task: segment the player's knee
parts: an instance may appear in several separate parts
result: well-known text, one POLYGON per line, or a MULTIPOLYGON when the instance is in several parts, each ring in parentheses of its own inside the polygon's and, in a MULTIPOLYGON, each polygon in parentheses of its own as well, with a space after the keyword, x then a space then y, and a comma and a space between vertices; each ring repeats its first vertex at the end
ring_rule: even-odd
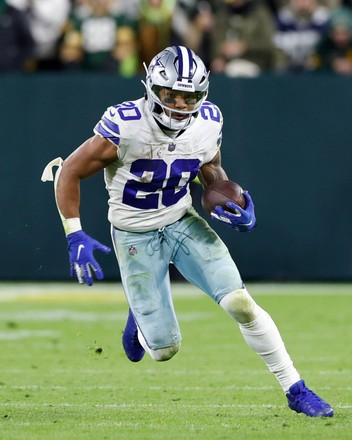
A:
POLYGON ((256 317, 259 309, 257 305, 246 289, 242 288, 229 293, 220 301, 220 306, 233 318, 240 323, 247 323, 253 321, 256 317))
POLYGON ((178 343, 172 346, 156 350, 151 350, 150 354, 153 359, 154 360, 159 362, 166 361, 170 359, 179 351, 180 347, 180 343, 178 343))

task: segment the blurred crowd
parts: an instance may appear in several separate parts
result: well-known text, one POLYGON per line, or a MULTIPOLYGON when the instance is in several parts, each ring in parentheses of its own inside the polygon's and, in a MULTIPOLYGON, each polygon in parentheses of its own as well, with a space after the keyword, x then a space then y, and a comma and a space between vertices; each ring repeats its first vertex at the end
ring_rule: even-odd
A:
POLYGON ((190 47, 200 56, 212 73, 235 77, 254 77, 264 73, 298 73, 316 71, 333 72, 340 75, 352 75, 352 0, 113 0, 0 0, 0 72, 82 71, 111 72, 128 78, 144 72, 143 62, 148 64, 154 55, 167 46, 178 44, 190 47))

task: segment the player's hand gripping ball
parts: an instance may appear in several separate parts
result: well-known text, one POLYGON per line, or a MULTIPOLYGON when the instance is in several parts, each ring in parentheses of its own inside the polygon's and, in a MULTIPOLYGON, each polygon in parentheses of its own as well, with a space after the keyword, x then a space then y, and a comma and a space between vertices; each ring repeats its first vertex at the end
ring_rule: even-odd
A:
POLYGON ((216 182, 206 187, 204 190, 201 201, 203 209, 215 220, 219 221, 236 230, 243 232, 247 232, 254 228, 256 221, 254 210, 254 205, 248 192, 243 190, 241 186, 235 182, 227 180, 216 182))
POLYGON ((246 205, 246 200, 243 194, 244 192, 241 186, 235 182, 228 180, 222 180, 224 181, 215 182, 206 187, 205 188, 202 197, 201 201, 204 211, 210 215, 216 206, 220 206, 225 209, 229 209, 226 202, 232 202, 244 209, 246 205))

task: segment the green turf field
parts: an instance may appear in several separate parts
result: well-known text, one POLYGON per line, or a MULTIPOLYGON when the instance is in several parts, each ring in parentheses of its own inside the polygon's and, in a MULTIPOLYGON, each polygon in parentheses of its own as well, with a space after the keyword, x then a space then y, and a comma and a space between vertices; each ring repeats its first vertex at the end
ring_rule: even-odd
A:
POLYGON ((274 318, 298 369, 308 385, 333 405, 336 417, 313 419, 293 412, 287 408, 286 399, 276 379, 268 372, 264 363, 247 347, 235 323, 212 301, 189 285, 174 284, 175 304, 183 336, 181 351, 169 362, 157 363, 146 357, 141 363, 133 364, 125 358, 121 345, 121 335, 126 317, 127 307, 120 285, 98 284, 90 288, 69 283, 65 284, 0 284, 0 440, 111 439, 166 440, 285 439, 352 439, 352 355, 351 351, 352 285, 344 284, 331 285, 253 284, 247 286, 254 297, 274 318))

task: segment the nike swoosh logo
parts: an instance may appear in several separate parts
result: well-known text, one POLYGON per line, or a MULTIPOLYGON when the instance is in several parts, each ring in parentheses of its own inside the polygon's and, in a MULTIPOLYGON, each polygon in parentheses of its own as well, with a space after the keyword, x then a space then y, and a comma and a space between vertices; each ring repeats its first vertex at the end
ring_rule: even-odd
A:
POLYGON ((85 246, 81 244, 81 245, 78 246, 77 256, 77 260, 79 260, 81 251, 85 248, 85 246))

